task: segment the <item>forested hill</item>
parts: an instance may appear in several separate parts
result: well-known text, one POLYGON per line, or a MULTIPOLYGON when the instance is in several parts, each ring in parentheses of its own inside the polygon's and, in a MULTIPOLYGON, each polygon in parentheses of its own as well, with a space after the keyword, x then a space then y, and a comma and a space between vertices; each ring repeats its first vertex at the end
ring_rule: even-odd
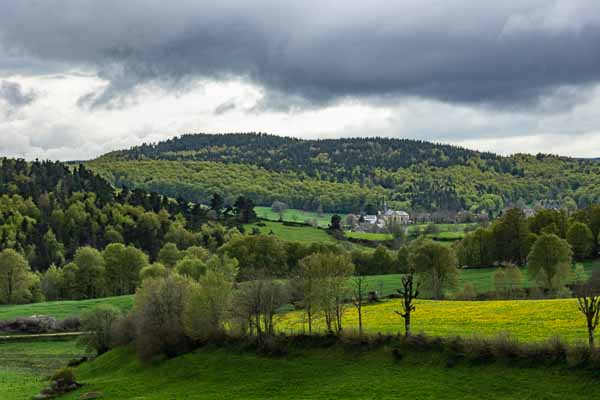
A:
POLYGON ((363 138, 304 140, 257 133, 242 134, 190 134, 153 144, 146 144, 126 150, 109 153, 87 164, 118 186, 138 187, 206 204, 214 192, 222 193, 230 202, 240 195, 251 197, 257 205, 269 205, 275 200, 286 202, 290 207, 341 213, 364 210, 371 205, 375 207, 384 199, 393 207, 416 211, 486 211, 493 214, 507 206, 533 205, 537 202, 573 208, 600 202, 600 163, 594 160, 584 160, 540 154, 535 156, 523 154, 505 157, 490 153, 474 151, 454 146, 405 139, 363 138))
POLYGON ((419 164, 435 167, 446 167, 469 164, 474 159, 481 160, 480 167, 498 172, 516 174, 522 173, 514 160, 489 153, 482 153, 455 146, 405 139, 381 138, 356 138, 313 140, 304 140, 259 133, 237 133, 233 134, 188 134, 158 143, 146 144, 126 150, 110 153, 100 159, 137 160, 157 159, 175 161, 187 160, 220 162, 256 165, 271 171, 292 171, 305 174, 309 176, 338 181, 349 180, 359 180, 366 176, 372 175, 376 169, 395 170, 419 164))

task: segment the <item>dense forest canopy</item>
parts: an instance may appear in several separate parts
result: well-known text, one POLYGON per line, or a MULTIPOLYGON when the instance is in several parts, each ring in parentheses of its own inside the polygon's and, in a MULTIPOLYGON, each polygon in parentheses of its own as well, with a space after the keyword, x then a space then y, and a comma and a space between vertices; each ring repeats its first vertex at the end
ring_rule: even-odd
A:
POLYGON ((241 134, 189 134, 158 143, 146 144, 126 150, 109 153, 87 164, 117 186, 138 187, 202 203, 207 203, 214 192, 229 196, 231 201, 241 194, 247 196, 259 205, 269 205, 275 200, 287 202, 290 207, 341 213, 362 211, 369 205, 379 205, 384 199, 393 207, 412 211, 465 210, 476 212, 485 211, 495 216, 503 207, 532 205, 536 202, 573 209, 600 202, 600 164, 595 160, 586 160, 540 154, 535 156, 519 154, 508 157, 447 145, 404 139, 378 138, 359 138, 316 140, 304 140, 257 133, 241 134))
POLYGON ((213 222, 218 222, 231 227, 251 219, 253 204, 241 198, 226 209, 219 200, 213 209, 181 199, 171 199, 154 192, 147 192, 141 189, 116 191, 107 181, 82 165, 70 168, 59 162, 41 161, 29 162, 5 158, 0 160, 0 250, 13 249, 25 255, 34 270, 43 271, 53 264, 59 266, 72 259, 79 248, 86 246, 102 248, 111 243, 123 243, 141 249, 153 260, 166 242, 176 243, 182 247, 198 244, 212 249, 223 244, 227 236, 226 227, 213 222))

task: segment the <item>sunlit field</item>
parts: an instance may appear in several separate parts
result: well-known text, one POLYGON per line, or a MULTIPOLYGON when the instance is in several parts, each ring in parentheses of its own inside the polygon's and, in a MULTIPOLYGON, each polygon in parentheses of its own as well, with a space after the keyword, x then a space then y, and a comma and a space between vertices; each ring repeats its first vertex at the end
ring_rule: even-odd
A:
POLYGON ((15 305, 4 305, 0 306, 0 320, 11 320, 20 317, 26 317, 34 315, 46 315, 61 319, 68 317, 77 317, 83 312, 94 308, 100 304, 110 304, 122 310, 129 310, 133 304, 133 295, 122 296, 74 301, 58 301, 29 304, 15 305))
MULTIPOLYGON (((431 336, 484 336, 488 337, 503 334, 508 334, 516 339, 526 342, 539 342, 557 336, 571 343, 588 340, 584 317, 577 309, 577 299, 556 299, 552 300, 479 301, 446 301, 418 300, 412 319, 412 328, 415 333, 421 332, 431 336)), ((403 319, 394 312, 401 309, 400 300, 390 300, 373 305, 363 306, 363 322, 366 333, 403 333, 403 319)), ((300 333, 307 329, 304 312, 294 311, 281 316, 279 320, 279 327, 282 331, 290 333, 300 333)), ((356 309, 349 306, 344 319, 344 327, 349 330, 357 329, 358 324, 356 309)), ((317 324, 317 330, 324 331, 324 323, 320 320, 317 324)))

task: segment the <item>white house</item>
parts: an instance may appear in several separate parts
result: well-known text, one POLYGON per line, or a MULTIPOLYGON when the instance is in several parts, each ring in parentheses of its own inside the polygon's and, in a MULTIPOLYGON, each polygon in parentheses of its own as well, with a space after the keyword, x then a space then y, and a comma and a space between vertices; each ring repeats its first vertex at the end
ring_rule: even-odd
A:
POLYGON ((371 224, 373 224, 377 223, 378 219, 378 216, 376 215, 364 215, 363 218, 364 222, 371 224))
POLYGON ((395 210, 387 209, 382 215, 383 220, 387 223, 394 221, 396 221, 402 224, 409 224, 410 222, 410 217, 408 213, 404 211, 395 210))

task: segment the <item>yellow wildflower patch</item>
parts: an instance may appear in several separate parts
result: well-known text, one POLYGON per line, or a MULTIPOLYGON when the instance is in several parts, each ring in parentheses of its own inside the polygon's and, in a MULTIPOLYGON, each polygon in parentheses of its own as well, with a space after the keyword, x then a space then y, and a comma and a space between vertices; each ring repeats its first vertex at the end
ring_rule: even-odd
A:
MULTIPOLYGON (((433 336, 485 336, 490 337, 505 333, 521 341, 538 342, 557 336, 571 342, 587 340, 587 335, 584 316, 578 311, 576 299, 556 299, 554 300, 514 300, 492 301, 448 301, 418 300, 412 316, 412 333, 422 333, 433 336)), ((400 300, 391 300, 363 307, 363 324, 365 332, 393 334, 404 332, 404 320, 393 311, 401 309, 400 300)), ((278 328, 284 332, 297 333, 307 330, 306 315, 300 311, 294 311, 280 316, 278 328)), ((357 330, 359 324, 355 307, 348 307, 344 317, 344 330, 357 330)), ((316 324, 316 331, 324 331, 324 322, 319 320, 316 324)))

